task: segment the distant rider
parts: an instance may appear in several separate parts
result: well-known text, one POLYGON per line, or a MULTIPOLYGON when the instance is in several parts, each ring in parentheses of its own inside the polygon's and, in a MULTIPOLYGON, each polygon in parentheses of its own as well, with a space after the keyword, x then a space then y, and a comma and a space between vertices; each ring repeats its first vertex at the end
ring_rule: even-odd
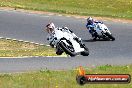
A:
POLYGON ((87 20, 86 28, 88 29, 90 34, 92 35, 93 39, 96 39, 97 35, 96 37, 96 29, 95 28, 97 23, 102 23, 104 22, 97 21, 92 18, 93 17, 88 17, 87 20))

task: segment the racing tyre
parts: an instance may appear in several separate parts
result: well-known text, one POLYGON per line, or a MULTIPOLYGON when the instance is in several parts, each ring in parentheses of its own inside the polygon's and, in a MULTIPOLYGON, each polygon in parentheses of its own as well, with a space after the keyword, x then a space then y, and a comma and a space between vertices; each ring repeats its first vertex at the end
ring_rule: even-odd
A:
POLYGON ((85 51, 81 52, 81 55, 86 56, 90 55, 89 54, 89 50, 85 45, 84 43, 83 45, 83 49, 84 47, 85 51))
POLYGON ((65 53, 71 56, 72 57, 76 55, 76 54, 73 49, 70 49, 68 45, 66 45, 62 40, 59 44, 59 45, 65 53))
POLYGON ((56 49, 56 54, 58 55, 62 55, 63 51, 59 45, 60 44, 57 44, 56 49))
POLYGON ((80 53, 82 54, 80 55, 87 56, 89 55, 89 51, 84 51, 80 53))
POLYGON ((56 52, 57 55, 62 55, 63 51, 60 49, 59 48, 56 52))
POLYGON ((112 35, 107 32, 106 34, 113 42, 115 39, 112 35))

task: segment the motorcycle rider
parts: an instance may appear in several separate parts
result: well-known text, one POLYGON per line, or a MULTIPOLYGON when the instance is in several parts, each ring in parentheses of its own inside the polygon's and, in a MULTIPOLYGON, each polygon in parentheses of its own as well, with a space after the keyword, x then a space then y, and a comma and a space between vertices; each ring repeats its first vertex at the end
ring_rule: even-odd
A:
MULTIPOLYGON (((72 30, 67 27, 61 27, 63 28, 59 27, 55 27, 54 23, 50 23, 46 25, 46 30, 48 33, 49 34, 47 40, 49 40, 50 44, 51 47, 54 48, 55 42, 53 42, 54 38, 55 31, 58 30, 64 32, 66 32, 72 35, 74 39, 78 42, 82 41, 81 40, 81 38, 77 37, 73 32, 72 30)), ((61 55, 63 52, 58 48, 56 48, 56 54, 61 55)), ((61 35, 61 34, 60 33, 60 35, 61 35)))
POLYGON ((94 41, 97 37, 97 34, 95 28, 97 23, 102 23, 104 22, 97 21, 92 18, 93 17, 88 17, 87 20, 86 28, 88 29, 90 34, 92 35, 94 41))

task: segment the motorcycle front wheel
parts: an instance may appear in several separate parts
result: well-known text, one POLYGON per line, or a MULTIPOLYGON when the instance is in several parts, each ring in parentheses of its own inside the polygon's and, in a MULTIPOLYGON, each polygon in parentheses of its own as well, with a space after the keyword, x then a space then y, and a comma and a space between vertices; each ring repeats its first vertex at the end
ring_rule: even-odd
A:
POLYGON ((67 45, 62 41, 59 43, 59 45, 65 53, 73 57, 73 56, 77 55, 76 54, 73 49, 69 48, 72 47, 67 45))
POLYGON ((106 32, 105 34, 113 41, 116 39, 110 34, 111 33, 106 32))

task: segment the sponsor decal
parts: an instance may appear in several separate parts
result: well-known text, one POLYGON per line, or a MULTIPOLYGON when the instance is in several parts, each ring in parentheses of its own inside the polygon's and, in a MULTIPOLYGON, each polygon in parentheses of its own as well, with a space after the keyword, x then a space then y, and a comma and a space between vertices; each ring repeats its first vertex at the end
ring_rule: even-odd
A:
POLYGON ((78 70, 78 73, 76 77, 76 80, 78 84, 83 85, 87 83, 88 84, 97 83, 95 84, 104 83, 106 84, 107 83, 115 83, 113 84, 118 83, 130 83, 131 79, 131 76, 128 74, 85 74, 85 70, 80 66, 78 70))

